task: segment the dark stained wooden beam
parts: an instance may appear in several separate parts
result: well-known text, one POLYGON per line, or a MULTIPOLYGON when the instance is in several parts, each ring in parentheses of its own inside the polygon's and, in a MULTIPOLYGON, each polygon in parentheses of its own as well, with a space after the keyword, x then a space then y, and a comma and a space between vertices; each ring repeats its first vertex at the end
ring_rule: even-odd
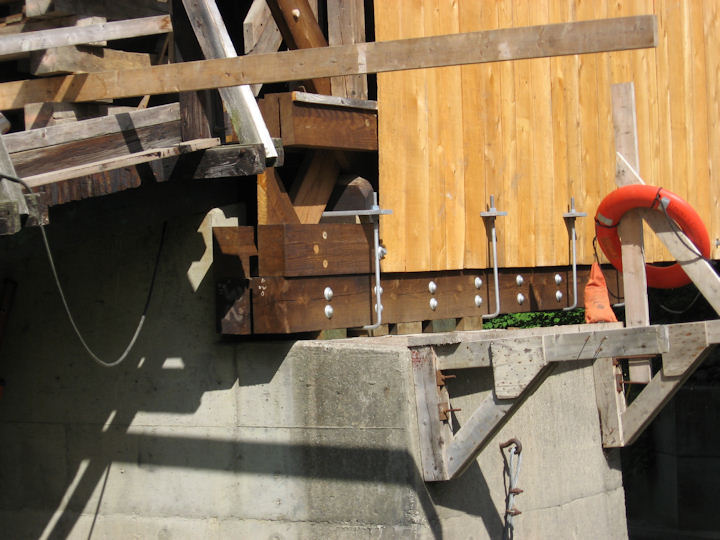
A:
POLYGON ((378 151, 377 129, 377 110, 365 109, 335 103, 329 100, 323 102, 319 100, 314 103, 300 97, 308 94, 292 92, 265 96, 263 109, 268 118, 268 124, 273 124, 273 130, 279 129, 279 134, 285 147, 293 147, 358 151, 378 151), (277 112, 279 125, 274 123, 274 116, 277 112), (271 102, 277 99, 277 105, 271 102))
MULTIPOLYGON (((360 327, 374 321, 374 296, 372 292, 373 279, 371 273, 363 274, 296 277, 263 276, 250 278, 248 291, 253 317, 253 334, 277 334, 316 331, 335 328, 360 327), (326 286, 333 290, 332 299, 328 302, 323 294, 326 286), (328 318, 325 311, 327 304, 333 307, 332 317, 328 318)), ((480 316, 494 310, 492 271, 485 269, 477 270, 438 272, 383 274, 383 322, 390 324, 480 316), (428 292, 431 280, 436 286, 435 294, 428 292), (437 308, 431 309, 430 298, 437 299, 437 308), (480 306, 476 306, 476 295, 483 299, 480 306), (482 281, 480 288, 475 287, 478 276, 482 281)), ((557 310, 569 305, 572 273, 569 269, 548 267, 532 269, 504 269, 500 271, 501 313, 557 310), (563 278, 559 287, 554 280, 557 273, 563 278), (523 275, 523 285, 517 285, 516 275, 523 275), (559 289, 564 294, 559 302, 555 296, 559 289), (522 304, 518 303, 518 293, 525 298, 522 304)), ((613 268, 604 268, 611 296, 621 290, 618 273, 613 268)), ((579 305, 583 305, 584 297, 582 292, 589 276, 589 267, 581 267, 579 271, 579 305)), ((259 258, 263 257, 263 248, 258 250, 259 258)))
POLYGON ((288 277, 370 273, 374 271, 372 225, 339 224, 338 223, 309 225, 259 225, 257 230, 259 275, 266 276, 284 276, 288 277))

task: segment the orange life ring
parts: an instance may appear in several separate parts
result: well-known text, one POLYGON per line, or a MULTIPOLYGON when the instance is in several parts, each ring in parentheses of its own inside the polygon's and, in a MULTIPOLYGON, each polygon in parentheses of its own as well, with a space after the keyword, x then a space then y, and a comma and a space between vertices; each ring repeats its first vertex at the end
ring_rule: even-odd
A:
MULTIPOLYGON (((655 186, 638 184, 620 187, 605 197, 598 207, 595 219, 595 227, 598 244, 612 265, 622 272, 621 244, 616 227, 625 213, 636 208, 657 208, 661 202, 666 208, 666 212, 706 258, 710 256, 710 241, 708 232, 698 213, 685 201, 672 192, 655 186)), ((661 266, 646 265, 647 282, 649 287, 666 289, 679 287, 690 283, 690 279, 678 263, 668 266, 661 266)))

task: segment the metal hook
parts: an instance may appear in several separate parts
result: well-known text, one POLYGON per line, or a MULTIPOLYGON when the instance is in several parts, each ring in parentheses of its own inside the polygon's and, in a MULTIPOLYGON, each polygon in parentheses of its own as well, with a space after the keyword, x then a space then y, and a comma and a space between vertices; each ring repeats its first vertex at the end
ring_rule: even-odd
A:
POLYGON ((495 224, 496 217, 508 215, 506 211, 497 211, 495 204, 494 195, 490 195, 490 207, 489 211, 480 213, 481 217, 488 220, 490 225, 493 256, 493 271, 494 279, 495 301, 495 313, 481 315, 483 319, 490 319, 498 316, 500 312, 500 305, 499 282, 498 271, 497 248, 497 242, 495 224))
POLYGON ((382 305, 381 296, 383 291, 380 280, 380 261, 387 253, 386 249, 380 245, 379 236, 379 216, 392 214, 392 210, 381 209, 378 204, 378 196, 377 192, 373 192, 373 204, 369 210, 328 211, 321 213, 323 217, 369 216, 373 223, 374 252, 375 260, 375 286, 376 302, 377 320, 374 324, 362 326, 363 330, 372 330, 378 328, 382 323, 382 305))
POLYGON ((575 309, 577 306, 577 300, 578 296, 577 291, 577 274, 576 251, 576 241, 577 239, 575 223, 576 218, 588 216, 586 212, 577 212, 575 209, 575 204, 574 197, 571 197, 570 208, 570 212, 564 213, 563 218, 569 221, 571 232, 572 260, 573 284, 573 302, 571 306, 563 308, 563 311, 569 311, 575 309))

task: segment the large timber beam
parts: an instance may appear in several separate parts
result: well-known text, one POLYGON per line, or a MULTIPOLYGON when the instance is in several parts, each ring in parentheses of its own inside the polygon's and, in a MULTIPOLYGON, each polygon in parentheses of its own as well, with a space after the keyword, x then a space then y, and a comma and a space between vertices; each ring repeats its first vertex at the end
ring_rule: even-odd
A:
POLYGON ((81 101, 149 95, 251 84, 303 80, 311 78, 340 76, 501 61, 655 47, 657 42, 657 22, 654 16, 631 17, 505 29, 381 42, 353 44, 194 62, 153 66, 149 69, 72 75, 45 79, 10 82, 0 85, 0 110, 13 109, 35 102, 81 101))

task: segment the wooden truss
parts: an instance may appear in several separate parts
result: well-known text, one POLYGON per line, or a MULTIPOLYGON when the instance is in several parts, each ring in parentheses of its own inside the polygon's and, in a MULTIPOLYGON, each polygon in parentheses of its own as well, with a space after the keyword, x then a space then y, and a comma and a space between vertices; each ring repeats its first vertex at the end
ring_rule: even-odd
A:
MULTIPOLYGON (((513 413, 533 388, 542 383, 552 363, 593 360, 596 395, 604 447, 620 447, 632 444, 720 340, 720 319, 692 323, 663 325, 622 327, 621 323, 544 328, 521 331, 497 331, 470 333, 462 337, 462 345, 448 354, 447 349, 432 343, 433 335, 419 337, 411 346, 423 472, 426 481, 448 480, 457 477, 472 461, 493 434, 513 413), (494 391, 474 412, 468 421, 454 433, 448 412, 453 408, 444 381, 444 370, 491 367, 494 379, 494 391), (646 358, 660 355, 662 366, 633 401, 626 403, 622 376, 616 358, 646 358)), ((659 237, 716 311, 720 314, 720 280, 711 265, 694 250, 690 241, 659 210, 636 210, 659 237)))

